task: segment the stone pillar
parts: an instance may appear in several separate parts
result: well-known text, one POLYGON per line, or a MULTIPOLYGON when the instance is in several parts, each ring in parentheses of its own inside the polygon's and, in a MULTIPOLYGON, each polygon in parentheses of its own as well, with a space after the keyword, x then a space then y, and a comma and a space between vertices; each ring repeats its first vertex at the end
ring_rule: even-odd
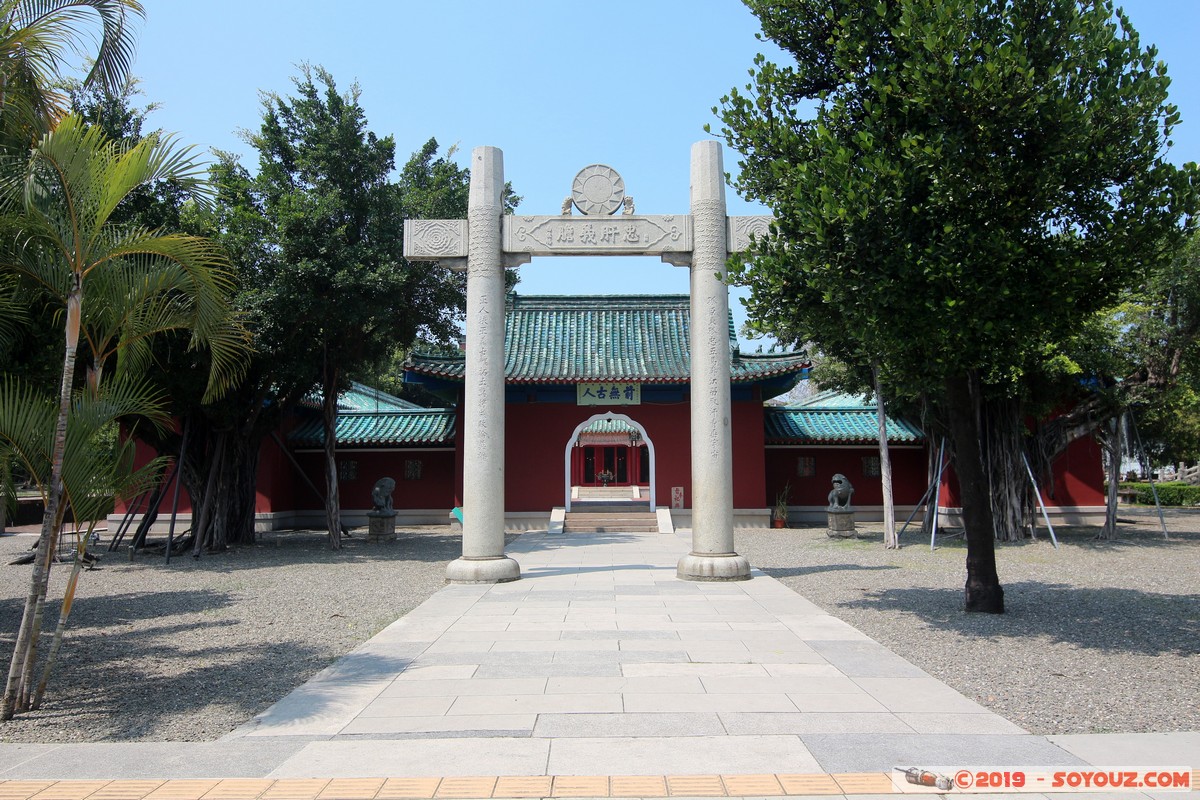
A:
POLYGON ((827 513, 827 536, 834 538, 855 538, 857 534, 853 508, 828 508, 827 513))
POLYGON ((385 511, 372 510, 367 512, 368 522, 368 534, 367 539, 368 543, 390 542, 396 540, 396 514, 395 510, 385 511))
POLYGON ((723 163, 720 144, 712 140, 695 143, 691 151, 691 211, 693 222, 693 249, 690 278, 691 304, 691 398, 692 551, 678 562, 677 574, 680 579, 704 581, 749 579, 749 561, 734 552, 730 383, 730 359, 728 287, 723 281, 728 253, 723 163))
POLYGON ((476 147, 472 152, 468 220, 465 401, 462 409, 464 461, 463 556, 447 565, 447 580, 456 583, 492 583, 516 580, 521 576, 518 563, 504 555, 504 382, 505 280, 501 239, 502 193, 504 184, 502 151, 493 147, 476 147))

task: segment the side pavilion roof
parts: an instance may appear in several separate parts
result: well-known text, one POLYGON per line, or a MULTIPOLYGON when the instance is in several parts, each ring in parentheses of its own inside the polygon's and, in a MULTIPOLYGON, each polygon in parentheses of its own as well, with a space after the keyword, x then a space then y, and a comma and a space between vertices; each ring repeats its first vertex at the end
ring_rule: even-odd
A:
MULTIPOLYGON (((455 430, 455 412, 451 409, 425 409, 420 407, 411 409, 339 413, 336 422, 335 435, 338 448, 400 446, 453 446, 455 430)), ((322 418, 317 417, 305 420, 287 437, 294 447, 323 447, 325 437, 322 418)))
MULTIPOLYGON (((421 409, 419 405, 358 382, 351 380, 351 387, 339 393, 337 400, 338 413, 384 412, 421 409)), ((320 410, 323 405, 319 386, 300 400, 300 405, 306 408, 320 410)))
MULTIPOLYGON (((690 379, 690 299, 682 295, 513 296, 508 298, 505 331, 505 372, 507 384, 554 384, 611 381, 649 383, 687 383, 690 379)), ((737 384, 801 372, 809 364, 804 354, 742 354, 738 348, 731 315, 728 345, 732 353, 731 380, 737 384)), ((414 353, 404 366, 411 373, 457 382, 465 380, 465 356, 414 353)))
MULTIPOLYGON (((364 384, 352 381, 351 388, 338 394, 338 413, 335 430, 336 444, 343 448, 398 446, 453 446, 455 427, 455 413, 453 409, 423 407, 364 384)), ((311 412, 322 407, 320 393, 315 391, 301 401, 301 407, 309 409, 288 438, 294 447, 319 447, 324 445, 324 427, 322 417, 311 412)))
MULTIPOLYGON (((767 406, 764 410, 765 442, 770 445, 831 444, 878 444, 878 433, 876 412, 877 404, 862 397, 828 391, 819 393, 804 401, 790 406, 767 406)), ((914 444, 924 440, 924 435, 919 427, 903 419, 887 416, 885 426, 888 442, 895 444, 914 444)))

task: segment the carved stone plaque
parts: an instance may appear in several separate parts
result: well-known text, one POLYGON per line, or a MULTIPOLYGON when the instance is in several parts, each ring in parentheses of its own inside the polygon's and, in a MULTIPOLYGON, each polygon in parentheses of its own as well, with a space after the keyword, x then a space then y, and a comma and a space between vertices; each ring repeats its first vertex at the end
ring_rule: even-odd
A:
POLYGON ((577 174, 572 184, 572 198, 577 208, 585 215, 611 215, 621 206, 625 195, 625 186, 622 178, 614 169, 606 165, 594 164, 586 167, 577 174))
POLYGON ((404 257, 411 260, 429 260, 465 258, 467 254, 467 220, 404 220, 404 257))
POLYGON ((503 249, 506 253, 525 252, 535 255, 653 255, 692 250, 692 232, 691 217, 686 215, 668 216, 619 216, 604 218, 549 216, 504 216, 503 221, 503 249))
POLYGON ((736 216, 727 218, 727 231, 728 249, 730 253, 738 253, 747 251, 751 245, 751 235, 758 240, 768 235, 773 217, 762 214, 762 216, 736 216))

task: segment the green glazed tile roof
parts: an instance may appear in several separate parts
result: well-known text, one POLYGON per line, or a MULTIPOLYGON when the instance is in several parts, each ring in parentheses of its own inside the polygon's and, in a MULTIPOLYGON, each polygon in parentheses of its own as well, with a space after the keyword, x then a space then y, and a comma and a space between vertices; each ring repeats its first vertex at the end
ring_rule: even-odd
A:
MULTIPOLYGON (((803 402, 789 406, 769 406, 764 409, 765 440, 767 444, 875 444, 879 441, 875 405, 864 398, 828 392, 823 392, 803 402)), ((888 416, 885 423, 888 441, 897 444, 917 443, 924 440, 924 435, 918 427, 905 420, 888 416)))
MULTIPOLYGON (((342 392, 338 395, 338 412, 363 412, 392 411, 420 409, 421 406, 394 396, 382 391, 357 382, 351 382, 351 388, 342 392)), ((322 406, 321 394, 319 389, 305 396, 301 401, 301 405, 319 410, 322 406)))
POLYGON ((814 393, 808 397, 790 405, 794 408, 854 410, 866 410, 874 413, 877 405, 873 398, 869 400, 863 395, 853 395, 831 390, 825 390, 814 393))
MULTIPOLYGON (((448 409, 416 409, 338 414, 336 426, 337 446, 452 445, 454 441, 455 411, 448 409)), ((295 446, 324 446, 323 424, 321 418, 307 419, 289 435, 289 440, 295 446)))
MULTIPOLYGON (((687 383, 690 375, 690 299, 685 295, 511 296, 508 303, 505 334, 506 349, 505 372, 508 383, 573 383, 597 381, 625 381, 649 383, 687 383)), ((739 354, 730 316, 729 345, 735 355, 731 365, 732 381, 747 382, 798 372, 808 365, 803 354, 739 354)), ((414 354, 404 366, 412 372, 458 382, 465 379, 465 357, 461 355, 414 354)))
POLYGON ((623 420, 611 419, 600 419, 591 423, 581 431, 581 434, 622 433, 628 433, 637 430, 632 426, 623 420))
POLYGON ((357 382, 352 382, 351 389, 339 395, 338 401, 339 411, 365 412, 412 410, 422 409, 419 405, 357 382))

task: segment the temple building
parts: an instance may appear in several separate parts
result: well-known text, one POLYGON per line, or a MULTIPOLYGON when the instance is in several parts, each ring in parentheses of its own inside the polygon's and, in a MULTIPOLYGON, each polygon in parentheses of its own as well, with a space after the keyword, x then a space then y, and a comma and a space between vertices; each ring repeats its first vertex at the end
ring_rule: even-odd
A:
MULTIPOLYGON (((653 507, 669 509, 675 527, 691 524, 689 298, 685 295, 527 296, 509 294, 505 319, 505 518, 509 529, 544 528, 553 508, 568 508, 582 488, 621 487, 653 507)), ((729 332, 735 524, 765 526, 781 492, 785 492, 792 522, 821 521, 833 474, 845 474, 856 488, 854 502, 862 519, 879 518, 883 510, 875 404, 862 399, 825 391, 788 406, 766 404, 807 378, 808 363, 802 354, 749 354, 740 352, 731 319, 729 332)), ((398 481, 393 500, 402 521, 445 522, 450 509, 462 503, 463 452, 459 410, 464 405, 465 353, 414 354, 405 365, 405 381, 418 384, 445 401, 442 408, 418 408, 360 386, 343 396, 337 427, 342 499, 349 524, 361 524, 375 479, 388 475, 398 481)), ((1076 443, 1055 467, 1054 497, 1043 497, 1056 518, 1076 522, 1103 511, 1100 453, 1089 440, 1076 443)), ((922 501, 937 451, 912 421, 887 419, 895 505, 904 516, 922 501)), ((323 432, 315 412, 287 437, 311 482, 320 486, 323 432)), ((293 523, 319 525, 324 520, 316 493, 291 490, 293 523)), ((939 503, 952 513, 957 485, 948 471, 939 503)))
MULTIPOLYGON (((545 529, 555 509, 570 511, 572 501, 601 489, 628 497, 652 511, 667 509, 671 527, 691 526, 691 458, 690 309, 687 295, 509 296, 505 305, 504 525, 511 530, 545 529)), ((807 378, 809 364, 801 353, 741 353, 731 319, 729 329, 734 518, 736 526, 766 526, 782 496, 791 524, 823 521, 832 475, 843 474, 855 488, 853 503, 861 520, 882 518, 882 493, 875 402, 831 392, 819 392, 791 405, 768 404, 807 378)), ((393 502, 400 524, 445 523, 463 503, 465 352, 413 354, 404 366, 404 381, 418 384, 443 401, 440 408, 425 408, 358 383, 338 397, 337 452, 343 520, 350 526, 364 525, 375 481, 386 476, 396 480, 393 502)), ((298 407, 288 428, 265 442, 259 460, 256 524, 259 528, 323 527, 323 430, 318 397, 298 407)), ((1094 441, 1077 441, 1055 465, 1052 489, 1042 493, 1052 519, 1075 523, 1102 517, 1104 505, 1102 463, 1094 441)), ((902 520, 923 501, 939 448, 911 420, 886 419, 896 510, 902 520)), ((954 521, 957 485, 950 469, 937 496, 940 508, 954 521)), ((191 515, 185 492, 180 506, 185 520, 191 515)))

